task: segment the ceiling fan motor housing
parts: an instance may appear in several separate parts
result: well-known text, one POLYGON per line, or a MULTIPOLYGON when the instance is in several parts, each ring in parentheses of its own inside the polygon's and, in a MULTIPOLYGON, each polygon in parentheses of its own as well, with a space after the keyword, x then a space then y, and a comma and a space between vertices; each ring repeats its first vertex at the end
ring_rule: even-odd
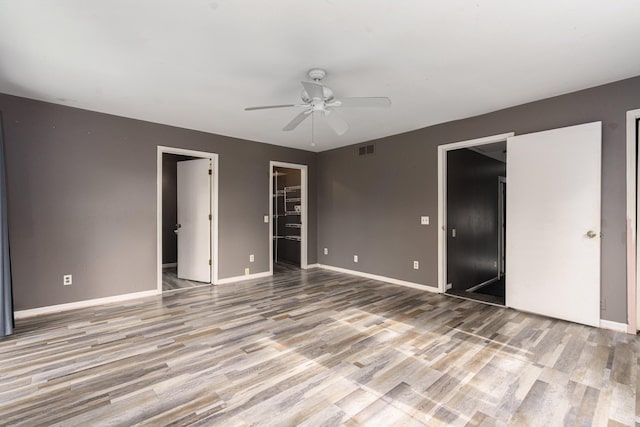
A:
MULTIPOLYGON (((328 102, 333 101, 334 97, 333 91, 329 88, 325 86, 323 86, 323 90, 324 102, 328 102)), ((308 94, 306 90, 303 89, 301 93, 301 97, 304 103, 306 103, 311 104, 313 100, 308 94)))
MULTIPOLYGON (((320 81, 327 75, 326 70, 319 68, 313 68, 308 71, 308 76, 316 83, 321 84, 320 81)), ((322 85, 323 89, 324 102, 329 102, 334 99, 334 95, 332 90, 326 86, 322 85)), ((302 89, 301 96, 303 102, 311 104, 313 100, 309 95, 306 90, 302 89)))

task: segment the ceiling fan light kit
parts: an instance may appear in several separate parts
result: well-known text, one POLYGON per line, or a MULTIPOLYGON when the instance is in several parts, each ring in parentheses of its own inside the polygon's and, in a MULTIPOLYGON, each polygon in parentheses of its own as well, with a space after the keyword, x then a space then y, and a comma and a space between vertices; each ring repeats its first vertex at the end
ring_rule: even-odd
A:
POLYGON ((360 108, 364 107, 383 108, 387 108, 391 106, 391 102, 389 98, 385 97, 352 97, 339 99, 335 99, 333 91, 328 87, 322 84, 321 81, 327 74, 325 70, 320 68, 314 68, 308 71, 308 76, 313 82, 302 81, 301 104, 286 104, 245 108, 245 111, 252 111, 266 109, 291 108, 304 108, 304 110, 293 118, 288 124, 284 126, 283 131, 291 131, 297 128, 307 117, 312 116, 314 120, 318 117, 322 117, 326 123, 336 134, 340 136, 347 132, 349 128, 348 123, 336 113, 335 109, 342 107, 353 107, 360 108))

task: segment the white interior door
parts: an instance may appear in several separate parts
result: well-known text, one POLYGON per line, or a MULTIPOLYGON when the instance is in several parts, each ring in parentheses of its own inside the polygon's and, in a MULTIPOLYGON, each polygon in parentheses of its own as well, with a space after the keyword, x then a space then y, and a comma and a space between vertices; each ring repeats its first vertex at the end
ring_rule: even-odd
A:
POLYGON ((508 266, 506 278, 506 304, 513 308, 598 327, 600 318, 601 130, 601 121, 582 125, 511 137, 507 141, 507 173, 506 256, 508 266))
MULTIPOLYGON (((640 329, 640 278, 638 272, 640 268, 640 248, 638 245, 638 238, 640 235, 637 230, 640 223, 638 216, 640 213, 640 189, 638 185, 636 187, 636 222, 634 225, 636 232, 636 264, 635 268, 636 280, 636 329, 640 329)), ((636 143, 636 153, 639 153, 640 143, 640 119, 637 119, 636 124, 635 145, 636 143)), ((636 170, 638 181, 637 181, 640 185, 640 165, 636 159, 636 170)), ((638 154, 636 154, 637 159, 638 154)))
POLYGON ((209 159, 198 159, 196 160, 182 161, 177 163, 177 217, 178 225, 177 229, 178 257, 177 276, 182 279, 204 282, 211 282, 211 224, 210 195, 211 177, 210 172, 211 164, 209 159))

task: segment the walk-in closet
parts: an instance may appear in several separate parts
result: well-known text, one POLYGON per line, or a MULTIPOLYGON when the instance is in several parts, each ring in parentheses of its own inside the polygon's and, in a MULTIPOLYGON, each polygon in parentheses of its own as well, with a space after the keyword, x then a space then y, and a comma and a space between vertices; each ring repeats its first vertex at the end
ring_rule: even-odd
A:
POLYGON ((301 170, 279 167, 274 167, 272 175, 273 183, 273 219, 272 223, 273 229, 273 263, 283 267, 300 267, 301 257, 301 234, 303 205, 302 203, 301 170))

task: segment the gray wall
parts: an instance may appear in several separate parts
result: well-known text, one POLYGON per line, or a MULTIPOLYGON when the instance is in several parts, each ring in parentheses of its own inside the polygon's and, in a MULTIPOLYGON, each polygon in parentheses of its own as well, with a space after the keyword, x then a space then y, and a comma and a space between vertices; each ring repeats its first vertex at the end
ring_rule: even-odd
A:
POLYGON ((437 287, 437 145, 512 131, 523 134, 594 121, 603 121, 602 182, 602 299, 606 307, 602 312, 603 319, 626 323, 625 228, 625 181, 626 111, 640 108, 640 77, 622 81, 461 120, 446 123, 374 141, 376 148, 376 155, 358 157, 356 145, 320 153, 318 157, 318 246, 320 263, 376 274, 437 287), (419 215, 430 215, 431 225, 422 227, 419 223, 419 215), (420 260, 420 270, 412 270, 412 260, 420 260), (353 253, 361 256, 358 264, 353 263, 353 253), (329 247, 329 255, 323 255, 322 247, 329 247))
POLYGON ((512 131, 521 134, 595 121, 603 121, 602 200, 602 279, 603 319, 621 322, 626 320, 625 233, 625 113, 640 106, 640 77, 631 79, 377 140, 375 155, 358 156, 356 145, 317 154, 81 110, 0 94, 0 110, 4 116, 8 181, 9 219, 15 306, 18 310, 153 289, 156 285, 156 145, 165 145, 214 152, 220 154, 220 278, 242 275, 246 266, 255 272, 268 270, 268 226, 261 218, 268 213, 268 161, 275 160, 309 165, 309 263, 319 262, 437 287, 437 145, 512 131), (74 285, 62 287, 62 274, 74 274, 74 285), (420 226, 419 215, 430 215, 432 225, 420 226), (316 256, 316 249, 329 248, 329 254, 316 256), (412 270, 412 260, 420 260, 420 270, 412 270), (257 261, 249 266, 248 255, 254 252, 257 261), (354 253, 360 256, 359 264, 352 263, 354 253))
POLYGON ((269 230, 262 217, 269 214, 269 160, 309 165, 309 263, 316 263, 316 157, 315 153, 247 141, 77 109, 0 94, 0 110, 4 116, 8 182, 9 221, 15 309, 19 310, 148 290, 156 289, 156 193, 157 145, 163 145, 219 153, 219 248, 220 278, 242 275, 246 266, 253 272, 269 271, 269 230), (73 274, 73 286, 62 286, 62 274, 73 274), (255 263, 249 265, 249 256, 255 253, 255 263))
POLYGON ((498 247, 498 177, 506 175, 506 164, 468 149, 460 149, 447 152, 447 282, 452 284, 452 289, 462 291, 491 279, 497 277, 498 247), (456 237, 452 236, 451 229, 456 229, 456 237))

